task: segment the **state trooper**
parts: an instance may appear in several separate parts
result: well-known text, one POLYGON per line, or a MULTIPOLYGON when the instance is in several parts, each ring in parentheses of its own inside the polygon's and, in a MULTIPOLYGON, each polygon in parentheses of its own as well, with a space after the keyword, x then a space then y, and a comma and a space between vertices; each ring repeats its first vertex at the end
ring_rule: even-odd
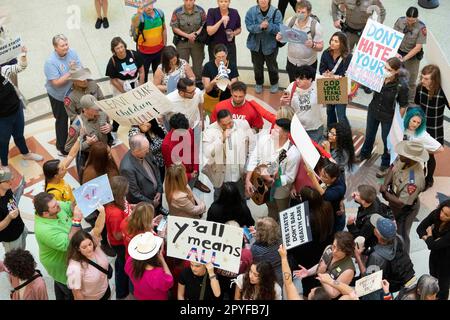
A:
POLYGON ((104 98, 102 91, 98 85, 92 78, 91 71, 87 68, 81 68, 70 71, 71 75, 69 79, 73 81, 73 85, 66 94, 64 101, 64 105, 70 121, 72 124, 76 117, 81 114, 81 110, 80 101, 84 95, 89 94, 93 96, 98 100, 103 100, 104 98))
POLYGON ((408 99, 410 103, 413 103, 416 90, 416 84, 420 63, 423 57, 423 46, 426 42, 427 30, 425 24, 418 19, 418 9, 415 7, 409 7, 406 12, 406 16, 401 17, 395 22, 394 29, 404 34, 404 37, 400 45, 398 52, 405 67, 409 73, 409 84, 408 82, 409 90, 408 99))
POLYGON ((425 189, 425 179, 423 167, 424 163, 428 161, 429 155, 421 142, 413 141, 402 141, 396 145, 395 150, 398 154, 397 158, 390 169, 385 179, 384 184, 380 187, 380 191, 384 199, 388 201, 389 205, 392 209, 397 225, 397 232, 403 237, 405 251, 409 253, 410 247, 410 242, 409 235, 412 224, 420 209, 420 205, 419 194, 425 189))
POLYGON ((383 23, 386 16, 386 10, 381 0, 332 0, 332 16, 335 28, 341 29, 347 36, 350 51, 357 44, 368 19, 372 14, 374 9, 379 16, 378 22, 383 23), (342 21, 342 14, 345 13, 345 21, 342 21))
POLYGON ((95 103, 98 100, 93 96, 88 94, 83 96, 80 100, 80 107, 82 110, 81 114, 76 117, 69 129, 68 138, 65 147, 65 151, 69 152, 72 147, 79 138, 80 140, 80 151, 77 157, 77 167, 79 176, 81 177, 81 170, 89 154, 89 149, 91 145, 98 141, 101 141, 108 145, 112 144, 112 140, 109 134, 112 130, 112 126, 109 122, 108 116, 102 111, 99 108, 95 103))

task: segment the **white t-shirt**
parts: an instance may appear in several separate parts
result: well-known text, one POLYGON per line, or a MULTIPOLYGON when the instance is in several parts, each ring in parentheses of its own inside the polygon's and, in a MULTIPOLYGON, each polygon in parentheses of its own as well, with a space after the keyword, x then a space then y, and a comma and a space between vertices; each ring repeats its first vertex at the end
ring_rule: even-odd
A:
MULTIPOLYGON (((288 43, 287 56, 289 62, 293 64, 298 66, 306 64, 310 65, 317 61, 317 52, 311 48, 307 47, 303 44, 293 43, 288 43)), ((317 42, 323 41, 322 34, 322 29, 320 23, 316 22, 315 29, 314 39, 312 39, 311 32, 311 23, 314 18, 308 17, 308 21, 302 29, 298 27, 297 23, 294 24, 292 28, 298 30, 308 33, 308 39, 317 42)), ((295 20, 295 17, 290 18, 295 20)))
POLYGON ((441 147, 441 144, 428 133, 429 132, 424 131, 420 136, 416 136, 408 129, 404 131, 408 141, 414 141, 422 143, 425 149, 429 152, 433 152, 437 150, 441 147))
POLYGON ((199 104, 204 102, 203 96, 203 92, 199 88, 195 88, 195 93, 192 99, 184 98, 179 95, 178 90, 176 90, 168 94, 167 97, 172 103, 172 107, 170 108, 168 112, 181 113, 185 115, 189 121, 190 127, 193 128, 197 126, 201 118, 198 106, 199 104))
MULTIPOLYGON (((274 281, 275 299, 273 300, 282 300, 282 290, 279 284, 275 281, 274 281)), ((235 283, 242 291, 244 276, 244 274, 240 274, 236 279, 235 283)), ((242 294, 241 299, 244 299, 243 295, 242 294)), ((253 300, 255 299, 250 299, 253 300)))
MULTIPOLYGON (((293 108, 305 130, 316 130, 323 125, 321 110, 322 105, 317 103, 317 92, 316 85, 315 81, 313 81, 310 88, 306 90, 301 89, 297 87, 292 97, 291 103, 291 107, 293 108)), ((287 92, 291 93, 294 85, 293 81, 286 90, 287 92)))

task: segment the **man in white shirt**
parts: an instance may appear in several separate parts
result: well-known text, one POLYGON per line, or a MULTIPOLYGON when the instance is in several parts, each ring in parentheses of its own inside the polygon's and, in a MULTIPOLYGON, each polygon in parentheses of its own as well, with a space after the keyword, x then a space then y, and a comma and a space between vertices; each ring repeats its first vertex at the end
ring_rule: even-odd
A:
POLYGON ((289 105, 293 108, 301 123, 307 132, 311 139, 319 143, 323 140, 323 130, 324 132, 321 110, 322 105, 317 103, 317 90, 314 78, 315 72, 313 68, 307 65, 302 65, 295 71, 295 81, 290 84, 281 98, 281 103, 285 105, 289 105))
POLYGON ((275 125, 270 134, 260 133, 256 142, 256 146, 250 156, 247 168, 247 172, 245 186, 246 195, 250 196, 254 193, 254 188, 250 180, 253 172, 258 165, 266 164, 272 167, 278 168, 268 181, 272 184, 270 198, 267 204, 269 212, 269 216, 279 222, 279 212, 289 208, 290 188, 296 177, 301 156, 297 148, 289 139, 291 120, 282 118, 277 120, 275 125))
POLYGON ((247 163, 250 152, 253 150, 255 142, 254 134, 247 121, 240 119, 233 119, 229 110, 224 109, 217 112, 217 121, 211 124, 205 131, 203 135, 203 161, 204 165, 202 171, 211 181, 214 187, 214 201, 218 198, 220 193, 220 189, 224 182, 235 182, 243 197, 244 197, 244 188, 243 177, 245 173, 247 163))

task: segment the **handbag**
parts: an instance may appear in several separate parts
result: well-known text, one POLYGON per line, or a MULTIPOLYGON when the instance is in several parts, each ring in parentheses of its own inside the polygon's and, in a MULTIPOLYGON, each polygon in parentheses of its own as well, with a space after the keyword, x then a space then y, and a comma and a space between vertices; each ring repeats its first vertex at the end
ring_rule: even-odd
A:
POLYGON ((209 93, 204 92, 204 102, 203 107, 207 114, 210 115, 214 109, 217 104, 219 103, 221 91, 219 89, 219 93, 217 97, 213 97, 208 94, 209 93))
POLYGON ((100 266, 96 263, 91 260, 88 260, 89 265, 90 264, 100 271, 106 274, 108 279, 111 279, 113 274, 113 270, 111 265, 109 263, 108 266, 108 270, 106 270, 102 267, 100 266))

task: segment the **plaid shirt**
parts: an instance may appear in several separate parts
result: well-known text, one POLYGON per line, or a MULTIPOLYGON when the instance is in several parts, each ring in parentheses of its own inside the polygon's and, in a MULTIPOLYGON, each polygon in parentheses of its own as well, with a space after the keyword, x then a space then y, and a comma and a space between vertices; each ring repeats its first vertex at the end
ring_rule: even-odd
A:
POLYGON ((426 88, 421 85, 419 85, 416 90, 415 103, 420 106, 425 113, 427 121, 426 125, 426 129, 429 134, 438 141, 442 144, 444 144, 444 130, 443 126, 444 116, 444 109, 446 105, 450 110, 449 104, 445 95, 441 87, 436 96, 430 97, 426 88))

